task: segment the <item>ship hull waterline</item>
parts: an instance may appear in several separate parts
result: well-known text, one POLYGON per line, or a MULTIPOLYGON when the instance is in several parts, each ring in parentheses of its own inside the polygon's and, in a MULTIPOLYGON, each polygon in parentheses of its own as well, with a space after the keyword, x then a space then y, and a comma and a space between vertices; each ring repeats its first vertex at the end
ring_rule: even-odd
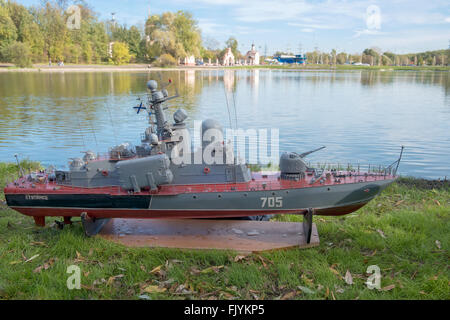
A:
POLYGON ((173 195, 116 195, 101 193, 81 193, 63 194, 55 192, 43 193, 30 197, 29 193, 15 193, 5 194, 8 206, 22 214, 35 217, 36 223, 43 226, 45 216, 64 217, 78 217, 85 211, 90 218, 146 218, 153 219, 176 218, 227 218, 274 214, 304 214, 308 208, 313 208, 316 215, 323 215, 336 216, 343 215, 356 211, 370 201, 396 179, 387 179, 376 181, 293 189, 248 191, 188 193, 173 195))

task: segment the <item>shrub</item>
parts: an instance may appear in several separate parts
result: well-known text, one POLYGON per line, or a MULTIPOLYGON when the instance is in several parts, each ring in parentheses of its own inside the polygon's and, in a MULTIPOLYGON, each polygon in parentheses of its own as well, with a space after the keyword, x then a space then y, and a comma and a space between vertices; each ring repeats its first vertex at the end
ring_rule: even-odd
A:
POLYGON ((13 42, 13 43, 3 48, 2 55, 5 61, 13 63, 15 66, 23 68, 32 66, 31 59, 31 54, 28 45, 20 42, 13 42))
POLYGON ((120 42, 116 42, 113 44, 112 53, 112 62, 117 65, 128 63, 132 57, 132 56, 129 52, 129 50, 127 44, 120 42))
POLYGON ((164 67, 171 66, 175 66, 177 63, 176 59, 169 54, 164 54, 162 55, 161 55, 157 61, 156 60, 155 66, 164 67))

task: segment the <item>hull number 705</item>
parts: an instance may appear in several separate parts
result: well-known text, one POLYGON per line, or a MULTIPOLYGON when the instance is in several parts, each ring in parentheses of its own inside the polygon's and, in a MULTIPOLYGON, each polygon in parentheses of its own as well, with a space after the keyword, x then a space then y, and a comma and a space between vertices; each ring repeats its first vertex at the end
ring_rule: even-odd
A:
POLYGON ((272 208, 276 207, 279 208, 283 206, 283 198, 281 197, 262 197, 260 198, 262 202, 261 207, 264 208, 269 207, 267 208, 272 208))

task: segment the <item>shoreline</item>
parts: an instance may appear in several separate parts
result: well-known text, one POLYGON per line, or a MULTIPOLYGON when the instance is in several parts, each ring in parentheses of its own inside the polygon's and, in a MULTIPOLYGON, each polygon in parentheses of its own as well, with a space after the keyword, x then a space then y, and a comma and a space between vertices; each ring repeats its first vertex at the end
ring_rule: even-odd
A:
POLYGON ((0 73, 18 72, 22 73, 27 72, 62 73, 69 72, 140 72, 163 71, 208 70, 275 70, 298 71, 314 71, 318 72, 331 71, 378 71, 382 72, 397 71, 411 71, 446 72, 450 72, 450 66, 423 66, 419 67, 413 66, 363 66, 341 65, 332 66, 326 65, 287 66, 281 65, 236 66, 187 66, 165 67, 151 67, 147 64, 131 64, 118 66, 114 65, 78 65, 52 66, 36 64, 28 68, 17 68, 8 64, 0 64, 0 73))

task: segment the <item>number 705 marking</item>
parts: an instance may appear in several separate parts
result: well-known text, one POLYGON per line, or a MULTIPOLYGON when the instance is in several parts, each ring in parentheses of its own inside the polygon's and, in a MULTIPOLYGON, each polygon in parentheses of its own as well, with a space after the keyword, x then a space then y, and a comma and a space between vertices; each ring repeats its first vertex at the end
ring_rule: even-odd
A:
POLYGON ((281 197, 262 197, 260 198, 262 202, 261 207, 263 208, 267 207, 271 208, 276 207, 282 207, 283 205, 283 198, 281 197))

